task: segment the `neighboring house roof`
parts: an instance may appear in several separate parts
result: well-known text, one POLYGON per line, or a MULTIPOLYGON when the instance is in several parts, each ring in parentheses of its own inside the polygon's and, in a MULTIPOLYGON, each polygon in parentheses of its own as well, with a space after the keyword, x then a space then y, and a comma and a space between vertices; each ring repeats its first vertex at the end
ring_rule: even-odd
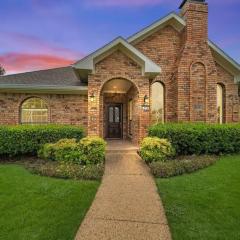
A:
POLYGON ((49 92, 54 93, 76 93, 83 92, 83 93, 87 91, 87 87, 85 83, 81 82, 74 69, 70 66, 66 67, 51 69, 22 73, 10 75, 0 76, 0 92, 8 90, 10 93, 11 91, 18 92, 38 92, 36 93, 42 92, 47 93, 49 92))
MULTIPOLYGON (((133 35, 131 36, 127 39, 129 43, 134 44, 135 44, 144 39, 153 33, 166 26, 166 25, 170 25, 174 27, 175 29, 179 31, 184 28, 186 24, 185 20, 178 15, 176 13, 172 12, 154 23, 133 35)), ((235 77, 235 82, 240 82, 240 65, 220 48, 216 44, 209 40, 208 43, 212 51, 216 61, 218 63, 235 77)))
POLYGON ((150 59, 147 57, 124 39, 122 37, 118 37, 103 47, 72 65, 74 68, 79 69, 80 76, 84 78, 87 78, 87 74, 95 71, 95 64, 97 63, 114 52, 114 51, 119 50, 123 51, 126 55, 135 61, 142 67, 142 71, 143 75, 151 76, 155 76, 159 74, 161 72, 161 68, 155 63, 150 59))

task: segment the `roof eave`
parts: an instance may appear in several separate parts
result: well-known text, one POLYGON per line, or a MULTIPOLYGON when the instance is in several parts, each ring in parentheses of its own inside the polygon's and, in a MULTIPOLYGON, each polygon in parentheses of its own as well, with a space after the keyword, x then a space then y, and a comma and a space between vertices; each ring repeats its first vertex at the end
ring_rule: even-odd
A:
POLYGON ((208 40, 208 43, 210 47, 214 52, 215 61, 219 64, 234 76, 235 83, 236 82, 240 82, 240 65, 226 53, 220 48, 215 44, 212 41, 208 40))
POLYGON ((1 84, 0 87, 0 92, 4 92, 23 93, 42 93, 61 94, 76 94, 87 95, 88 91, 88 87, 86 86, 54 86, 36 85, 16 84, 1 84))
POLYGON ((149 35, 153 32, 162 27, 163 27, 169 23, 171 25, 178 31, 181 31, 186 25, 186 23, 184 19, 183 19, 178 15, 174 12, 171 13, 164 17, 152 24, 142 30, 131 36, 126 40, 130 43, 136 43, 140 41, 149 35), (174 19, 174 23, 173 21, 174 19))

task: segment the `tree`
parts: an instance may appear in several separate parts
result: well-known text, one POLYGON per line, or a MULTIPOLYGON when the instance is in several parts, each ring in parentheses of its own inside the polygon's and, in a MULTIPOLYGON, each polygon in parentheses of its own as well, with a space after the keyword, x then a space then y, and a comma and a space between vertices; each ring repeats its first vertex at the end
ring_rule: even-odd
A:
POLYGON ((2 65, 0 65, 0 76, 5 74, 6 72, 2 65))

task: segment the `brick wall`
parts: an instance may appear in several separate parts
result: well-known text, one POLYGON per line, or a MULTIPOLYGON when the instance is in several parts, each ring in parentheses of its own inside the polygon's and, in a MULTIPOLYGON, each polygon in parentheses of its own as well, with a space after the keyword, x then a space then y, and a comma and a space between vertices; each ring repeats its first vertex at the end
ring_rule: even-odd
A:
POLYGON ((87 96, 73 95, 67 95, 45 94, 34 94, 12 93, 0 93, 0 124, 19 124, 20 120, 20 107, 22 102, 30 97, 39 97, 45 100, 48 106, 49 112, 49 123, 66 124, 80 125, 85 127, 87 127, 87 121, 88 109, 87 96))
POLYGON ((163 72, 151 82, 159 81, 163 83, 165 87, 165 121, 177 121, 177 89, 176 80, 173 76, 173 74, 176 70, 176 61, 179 55, 181 46, 181 37, 179 33, 171 26, 166 26, 143 40, 136 44, 135 43, 135 47, 160 66, 163 72))
POLYGON ((90 96, 94 93, 96 97, 94 102, 89 102, 88 110, 89 116, 88 127, 89 135, 97 135, 104 136, 103 129, 103 111, 101 111, 104 105, 102 91, 104 84, 111 80, 116 79, 124 79, 132 82, 132 83, 138 90, 138 95, 137 106, 139 109, 139 117, 138 115, 139 128, 135 130, 133 140, 137 141, 145 136, 146 136, 147 127, 149 126, 149 112, 144 112, 141 108, 144 102, 144 97, 145 95, 149 96, 149 81, 146 77, 142 76, 142 70, 140 66, 134 61, 127 56, 121 51, 117 50, 109 56, 104 59, 95 65, 95 73, 89 76, 88 84, 89 90, 89 99, 90 101, 90 96), (139 136, 139 138, 135 136, 139 136))
POLYGON ((218 79, 217 77, 217 83, 221 84, 224 87, 225 91, 225 98, 224 96, 225 102, 224 106, 225 104, 224 115, 223 113, 226 122, 228 123, 235 122, 239 122, 239 104, 238 89, 238 85, 234 83, 234 77, 218 64, 216 63, 218 79))

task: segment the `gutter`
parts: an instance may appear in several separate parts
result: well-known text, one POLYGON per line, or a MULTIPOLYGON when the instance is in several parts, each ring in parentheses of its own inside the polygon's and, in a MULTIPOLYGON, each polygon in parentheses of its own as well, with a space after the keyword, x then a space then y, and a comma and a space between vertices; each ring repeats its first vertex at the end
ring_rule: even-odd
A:
POLYGON ((60 94, 76 94, 87 95, 88 91, 88 86, 64 86, 44 85, 36 85, 18 84, 0 84, 0 92, 4 92, 6 93, 10 92, 17 93, 41 93, 60 94))

